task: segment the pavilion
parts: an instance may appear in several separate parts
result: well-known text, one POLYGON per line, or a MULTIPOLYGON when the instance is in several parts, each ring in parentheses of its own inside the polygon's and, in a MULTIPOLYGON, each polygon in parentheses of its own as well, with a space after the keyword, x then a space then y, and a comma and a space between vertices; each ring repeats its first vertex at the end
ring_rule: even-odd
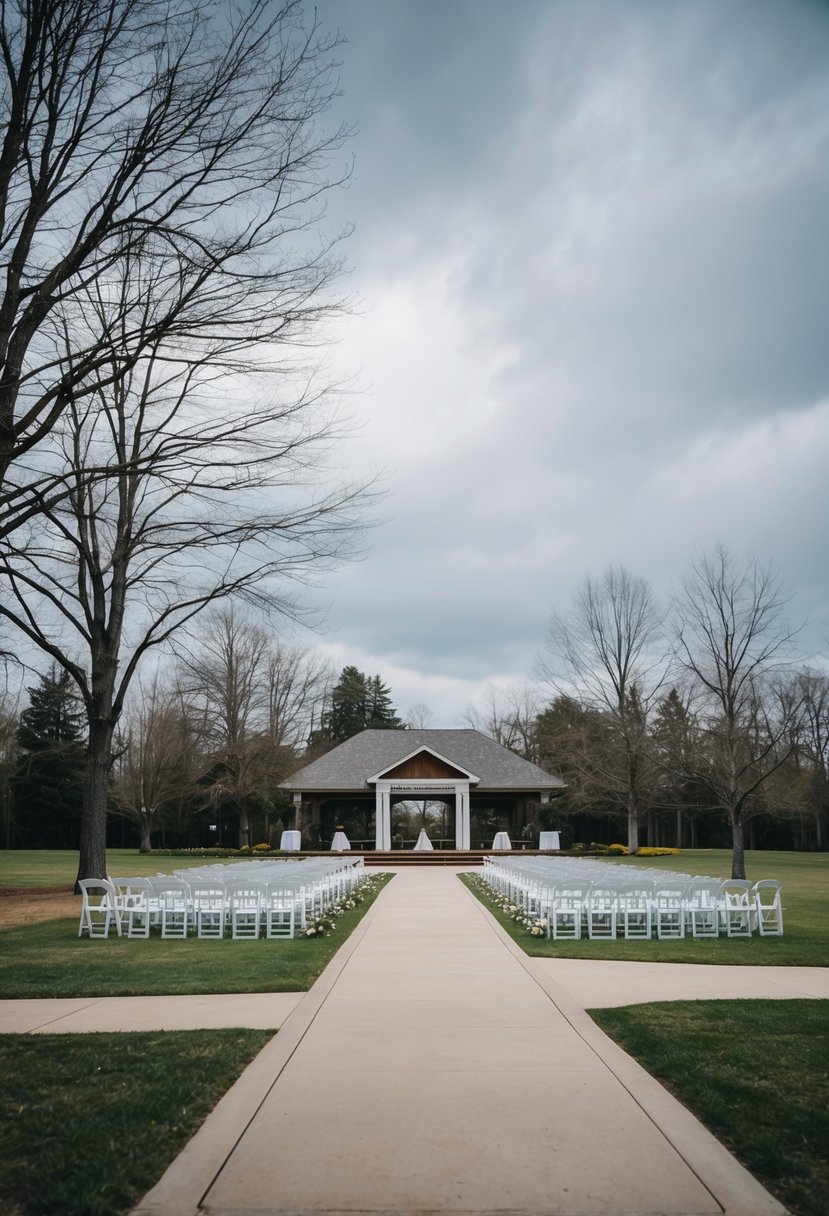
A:
POLYGON ((394 806, 402 802, 431 800, 448 805, 451 846, 459 850, 489 846, 494 825, 525 837, 530 830, 526 807, 547 803, 566 788, 564 782, 474 729, 368 729, 348 739, 280 784, 280 788, 293 797, 297 827, 306 835, 330 838, 336 824, 345 823, 352 833, 373 840, 377 851, 395 848, 392 826, 394 806))

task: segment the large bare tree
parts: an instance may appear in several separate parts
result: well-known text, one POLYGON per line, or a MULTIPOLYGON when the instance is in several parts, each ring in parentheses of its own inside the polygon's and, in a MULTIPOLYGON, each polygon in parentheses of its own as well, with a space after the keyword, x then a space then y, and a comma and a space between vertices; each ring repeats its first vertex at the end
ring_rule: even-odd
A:
POLYGON ((1 614, 72 675, 85 703, 89 726, 79 877, 105 873, 104 829, 113 735, 128 689, 143 657, 210 603, 238 594, 290 612, 285 579, 298 579, 339 553, 355 497, 351 490, 325 487, 320 451, 339 437, 337 424, 327 412, 311 367, 300 380, 295 353, 322 339, 321 325, 336 303, 327 289, 339 268, 317 222, 331 157, 342 133, 326 134, 320 122, 334 90, 331 40, 304 26, 304 5, 252 0, 237 6, 197 0, 30 0, 3 8, 0 32, 8 129, 0 166, 6 209, 0 218, 0 238, 9 262, 0 312, 0 489, 4 511, 1 614))
POLYGON ((653 701, 664 681, 665 667, 659 647, 661 614, 648 584, 622 567, 609 567, 599 579, 587 577, 568 613, 553 615, 545 657, 540 661, 541 673, 559 696, 574 696, 582 706, 601 717, 605 725, 603 749, 581 757, 581 767, 588 766, 593 786, 601 786, 624 807, 627 819, 629 852, 637 853, 639 825, 646 808, 644 793, 649 778, 648 719, 653 701))
POLYGON ((299 314, 310 316, 316 291, 331 274, 330 246, 321 240, 314 218, 326 180, 319 170, 341 142, 342 131, 326 134, 318 121, 336 87, 331 39, 304 23, 308 9, 297 0, 243 0, 238 4, 191 0, 18 0, 0 5, 0 102, 5 126, 0 156, 0 406, 0 534, 9 534, 76 486, 41 448, 67 410, 127 373, 148 348, 176 340, 181 357, 261 365, 268 360, 267 344, 283 341, 299 314), (137 313, 121 307, 110 325, 99 312, 90 324, 89 296, 106 299, 114 283, 129 284, 137 313), (141 258, 144 274, 125 274, 122 263, 141 258), (141 302, 152 278, 154 307, 148 314, 141 302), (72 336, 72 359, 65 358, 62 338, 72 336))
POLYGON ((718 546, 712 554, 697 558, 674 601, 674 627, 677 660, 696 685, 700 741, 689 776, 709 791, 712 801, 728 815, 732 833, 732 877, 745 878, 744 823, 765 783, 786 761, 793 751, 793 726, 801 711, 801 698, 772 697, 771 679, 783 669, 794 633, 785 618, 786 594, 773 568, 756 560, 736 561, 724 546, 718 546))

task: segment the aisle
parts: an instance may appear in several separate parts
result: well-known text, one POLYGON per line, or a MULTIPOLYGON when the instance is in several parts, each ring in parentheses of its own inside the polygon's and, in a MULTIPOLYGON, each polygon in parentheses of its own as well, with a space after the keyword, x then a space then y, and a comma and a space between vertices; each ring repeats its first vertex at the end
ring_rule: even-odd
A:
POLYGON ((779 1213, 783 1211, 689 1115, 596 1030, 592 1022, 547 980, 542 988, 524 959, 447 867, 401 870, 379 900, 344 966, 288 1018, 273 1047, 259 1056, 247 1085, 272 1068, 253 1119, 236 1127, 238 1139, 222 1169, 217 1155, 228 1108, 195 1140, 137 1211, 168 1214, 199 1210, 215 1216, 263 1216, 267 1213, 473 1213, 652 1214, 779 1213), (212 1153, 211 1178, 198 1194, 200 1155, 212 1153))

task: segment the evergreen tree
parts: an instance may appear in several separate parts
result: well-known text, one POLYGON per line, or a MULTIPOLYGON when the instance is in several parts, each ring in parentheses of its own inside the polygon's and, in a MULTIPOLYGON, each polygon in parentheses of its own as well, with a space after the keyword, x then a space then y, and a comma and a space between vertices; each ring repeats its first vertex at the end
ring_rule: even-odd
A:
POLYGON ((324 732, 335 743, 341 742, 366 729, 406 729, 391 701, 391 692, 378 675, 368 677, 354 666, 346 666, 332 692, 330 711, 325 715, 324 732))
POLYGON ((15 817, 19 845, 26 847, 76 847, 82 800, 82 781, 85 753, 83 734, 84 713, 71 676, 53 666, 49 673, 41 677, 40 685, 28 689, 31 704, 21 715, 17 734, 19 756, 14 784, 15 817))
POLYGON ((391 691, 382 681, 378 674, 367 680, 367 701, 366 728, 373 729, 405 729, 405 724, 398 716, 391 700, 391 691))

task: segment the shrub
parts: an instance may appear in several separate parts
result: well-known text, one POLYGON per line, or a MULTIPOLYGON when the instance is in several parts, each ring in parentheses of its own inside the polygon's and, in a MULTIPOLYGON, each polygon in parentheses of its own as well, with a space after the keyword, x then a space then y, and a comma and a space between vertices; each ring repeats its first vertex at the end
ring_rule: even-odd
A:
POLYGON ((606 855, 612 855, 616 856, 628 854, 628 847, 619 843, 611 843, 605 850, 606 855))
POLYGON ((638 856, 645 857, 677 856, 681 854, 681 850, 677 848, 667 847, 643 847, 638 850, 638 856))

